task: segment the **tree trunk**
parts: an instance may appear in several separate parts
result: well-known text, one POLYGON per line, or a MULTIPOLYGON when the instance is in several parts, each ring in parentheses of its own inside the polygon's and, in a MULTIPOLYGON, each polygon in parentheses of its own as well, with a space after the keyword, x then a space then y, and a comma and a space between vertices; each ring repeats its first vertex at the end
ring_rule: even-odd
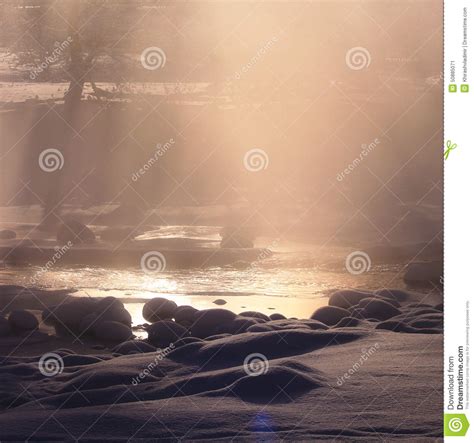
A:
POLYGON ((70 64, 69 68, 70 82, 69 87, 64 97, 64 103, 62 117, 64 121, 62 125, 61 145, 59 149, 65 158, 63 169, 50 173, 51 176, 49 188, 45 203, 42 220, 40 226, 45 229, 53 229, 60 221, 61 207, 64 192, 69 190, 71 184, 67 182, 65 172, 68 168, 68 160, 72 160, 70 146, 74 133, 73 129, 75 125, 76 118, 80 105, 84 84, 84 77, 89 67, 87 62, 84 57, 79 35, 73 29, 78 26, 79 11, 77 4, 71 15, 71 20, 74 25, 70 29, 70 35, 72 39, 69 49, 70 53, 70 64))

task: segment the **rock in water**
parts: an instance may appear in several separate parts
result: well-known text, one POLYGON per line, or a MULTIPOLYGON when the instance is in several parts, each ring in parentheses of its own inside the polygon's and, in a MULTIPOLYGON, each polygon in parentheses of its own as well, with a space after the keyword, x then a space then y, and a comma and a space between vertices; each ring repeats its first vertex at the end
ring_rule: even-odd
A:
POLYGON ((287 318, 283 315, 279 313, 274 313, 269 316, 269 318, 272 320, 283 320, 287 318))
POLYGON ((184 305, 179 307, 174 311, 173 317, 175 321, 183 326, 188 327, 193 323, 195 315, 199 310, 191 306, 184 305))
POLYGON ((227 303, 226 300, 222 299, 217 299, 213 301, 214 304, 219 305, 225 305, 227 303))
POLYGON ((100 312, 107 310, 111 308, 124 308, 124 304, 118 299, 117 298, 112 296, 108 296, 97 301, 97 305, 96 309, 99 313, 100 312))
POLYGON ((379 298, 373 297, 369 297, 360 301, 357 307, 359 308, 363 308, 374 301, 382 301, 388 303, 394 307, 399 308, 401 304, 394 300, 389 299, 385 299, 381 297, 379 298))
POLYGON ((163 320, 165 321, 159 321, 154 323, 147 328, 149 342, 153 345, 159 347, 169 346, 171 342, 172 343, 189 334, 187 329, 179 324, 172 321, 163 320))
POLYGON ((93 313, 91 313, 82 318, 82 319, 79 326, 81 336, 84 335, 93 335, 94 333, 94 329, 95 325, 99 322, 97 314, 93 313))
POLYGON ((70 241, 72 244, 83 243, 93 243, 95 240, 95 235, 92 230, 82 223, 76 220, 72 219, 65 222, 58 228, 57 237, 57 241, 61 244, 66 244, 70 241))
POLYGON ((79 297, 60 305, 50 307, 44 310, 42 316, 45 323, 54 326, 58 334, 63 335, 95 335, 96 329, 96 325, 107 321, 120 323, 130 329, 131 323, 131 315, 124 307, 123 303, 114 297, 106 297, 100 300, 84 297, 79 297))
POLYGON ((77 334, 81 333, 80 324, 84 317, 94 312, 97 305, 97 301, 91 298, 81 297, 67 302, 57 306, 48 308, 46 311, 43 311, 43 318, 47 318, 48 324, 52 324, 64 333, 73 333, 77 334))
POLYGON ((129 340, 133 338, 133 334, 130 328, 123 324, 118 322, 112 321, 103 321, 94 326, 94 334, 97 339, 107 341, 120 342, 124 342, 129 340))
POLYGON ((397 315, 401 315, 401 311, 389 303, 385 301, 374 298, 364 303, 363 309, 363 313, 365 318, 374 318, 382 321, 387 320, 397 315))
POLYGON ((237 317, 234 313, 225 309, 208 309, 206 310, 198 311, 194 317, 193 323, 191 326, 191 335, 200 338, 204 338, 221 333, 226 333, 226 330, 219 330, 219 327, 233 321, 237 317))
POLYGON ((39 324, 37 319, 31 312, 24 310, 15 310, 10 313, 8 320, 11 330, 17 332, 21 332, 34 330, 38 328, 39 324))
POLYGON ((406 301, 410 296, 410 294, 406 291, 399 289, 381 289, 383 290, 379 290, 375 291, 375 294, 384 298, 391 299, 400 302, 406 301))
POLYGON ((257 320, 252 318, 237 317, 235 319, 227 323, 219 325, 217 331, 220 333, 229 333, 233 335, 243 333, 250 327, 258 324, 257 320))
POLYGON ((174 301, 159 297, 152 299, 146 303, 143 307, 142 313, 144 318, 148 321, 152 323, 162 320, 172 319, 174 314, 178 306, 174 301))
POLYGON ((0 230, 0 239, 8 240, 11 239, 15 239, 16 237, 16 232, 11 230, 0 230))
POLYGON ((270 317, 262 313, 254 311, 246 311, 239 314, 240 317, 244 317, 261 319, 265 321, 270 321, 270 317))
POLYGON ((330 306, 334 306, 342 308, 347 309, 358 304, 362 299, 372 296, 372 294, 368 292, 353 290, 341 290, 335 292, 330 296, 328 304, 330 306))
POLYGON ((334 306, 325 306, 318 309, 312 314, 311 319, 320 321, 325 324, 329 326, 336 325, 339 321, 345 317, 350 317, 351 313, 346 309, 341 308, 334 306))

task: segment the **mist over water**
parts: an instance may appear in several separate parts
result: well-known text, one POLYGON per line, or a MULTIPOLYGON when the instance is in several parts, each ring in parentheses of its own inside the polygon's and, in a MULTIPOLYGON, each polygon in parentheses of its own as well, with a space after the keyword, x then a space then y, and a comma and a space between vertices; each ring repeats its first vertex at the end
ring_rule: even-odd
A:
MULTIPOLYGON (((82 49, 84 58, 94 54, 94 61, 83 80, 82 98, 70 122, 65 120, 64 95, 69 87, 68 62, 62 63, 62 51, 69 51, 68 27, 54 15, 43 14, 49 2, 32 2, 28 13, 24 4, 0 3, 6 22, 0 38, 0 82, 1 182, 2 227, 15 229, 38 246, 51 247, 55 233, 38 233, 33 227, 41 221, 41 206, 60 201, 57 217, 75 217, 94 228, 134 226, 139 239, 187 239, 205 247, 218 247, 221 226, 239 226, 251 230, 256 246, 272 250, 275 254, 242 269, 226 267, 168 271, 158 277, 141 273, 138 266, 119 269, 86 266, 69 268, 65 263, 40 275, 35 281, 40 286, 153 291, 174 294, 227 293, 267 295, 282 297, 315 297, 344 286, 374 289, 389 284, 403 286, 401 269, 416 253, 390 257, 390 250, 375 258, 368 274, 354 276, 347 272, 343 262, 351 251, 377 247, 408 247, 420 243, 439 242, 441 231, 441 102, 439 5, 427 8, 424 2, 409 3, 361 2, 355 10, 349 2, 197 3, 116 2, 114 10, 105 1, 103 13, 94 15, 78 6, 77 22, 84 26, 82 49), (24 39, 12 46, 25 13, 42 20, 30 32, 41 44, 56 47, 58 60, 26 58, 25 48, 33 43, 24 39), (51 174, 38 167, 38 157, 47 149, 58 149, 64 166, 51 174), (420 39, 416 31, 420 20, 433 31, 420 39), (118 37, 137 23, 126 39, 118 37), (50 35, 38 32, 47 23, 50 35)), ((19 282, 27 282, 37 271, 34 265, 17 270, 19 282)), ((64 2, 62 12, 72 17, 73 3, 64 2)), ((7 269, 1 277, 9 281, 7 269)))

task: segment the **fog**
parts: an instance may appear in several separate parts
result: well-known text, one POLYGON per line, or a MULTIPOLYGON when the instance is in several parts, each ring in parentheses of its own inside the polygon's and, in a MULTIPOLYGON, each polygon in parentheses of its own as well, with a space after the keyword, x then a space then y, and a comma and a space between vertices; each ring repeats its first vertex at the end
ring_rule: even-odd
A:
POLYGON ((350 2, 208 2, 63 2, 59 9, 50 2, 30 2, 31 9, 3 1, 1 88, 2 179, 1 201, 3 205, 45 204, 53 193, 53 202, 86 206, 107 202, 126 203, 146 209, 166 206, 243 205, 248 209, 252 224, 268 227, 295 223, 300 232, 323 228, 335 217, 389 218, 387 228, 406 214, 441 206, 442 154, 440 2, 422 3, 350 2), (38 155, 46 149, 59 149, 65 158, 62 170, 47 174, 38 167, 38 155), (82 99, 68 114, 62 99, 74 74, 83 82, 82 99), (78 73, 72 73, 68 39, 72 34, 80 43, 81 60, 94 59, 78 73), (263 168, 252 172, 244 163, 246 153, 258 148, 263 168), (157 47, 159 67, 143 68, 144 49, 157 47), (41 70, 42 59, 62 44, 65 53, 41 70), (429 31, 419 35, 420 19, 429 31), (78 26, 80 32, 71 34, 71 26, 78 26))

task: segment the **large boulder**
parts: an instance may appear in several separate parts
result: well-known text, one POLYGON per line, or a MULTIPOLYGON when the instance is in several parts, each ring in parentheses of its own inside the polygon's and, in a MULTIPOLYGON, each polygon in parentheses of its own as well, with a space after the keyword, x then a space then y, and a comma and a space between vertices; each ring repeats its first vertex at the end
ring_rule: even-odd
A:
POLYGON ((0 239, 4 240, 15 239, 16 237, 16 232, 11 230, 0 230, 0 239))
POLYGON ((125 325, 121 323, 113 321, 103 321, 94 326, 94 335, 97 339, 105 341, 118 342, 124 342, 129 340, 133 338, 133 334, 131 329, 125 325))
POLYGON ((66 221, 59 226, 57 233, 57 241, 61 244, 66 244, 70 241, 72 244, 85 243, 91 243, 95 242, 95 235, 92 230, 82 223, 76 220, 72 219, 66 221))
POLYGON ((124 304, 118 299, 112 296, 108 296, 97 300, 97 305, 96 310, 100 312, 113 308, 124 308, 124 304))
POLYGON ((249 327, 259 324, 257 320, 253 318, 247 317, 247 318, 236 316, 232 321, 222 324, 217 327, 217 333, 228 333, 233 335, 242 333, 246 332, 249 327))
POLYGON ((98 324, 99 320, 99 319, 96 313, 91 313, 82 318, 82 319, 79 326, 79 330, 78 332, 81 336, 86 335, 94 335, 94 329, 97 324, 98 324))
POLYGON ((339 321, 345 317, 350 317, 351 313, 346 309, 334 306, 326 306, 319 308, 312 314, 311 319, 320 321, 326 325, 331 326, 336 325, 339 321))
POLYGON ((100 320, 116 321, 124 324, 130 327, 132 322, 132 319, 130 314, 125 308, 122 302, 118 299, 114 297, 106 297, 98 301, 95 307, 94 312, 100 320))
POLYGON ((364 308, 369 304, 375 301, 382 301, 388 303, 396 308, 400 308, 400 303, 399 303, 395 300, 387 299, 375 297, 368 297, 360 301, 357 307, 360 308, 364 308))
POLYGON ((199 310, 191 306, 184 305, 178 307, 175 311, 173 315, 174 320, 181 325, 186 327, 190 327, 194 320, 195 315, 199 310))
POLYGON ((71 334, 79 336, 86 335, 95 335, 95 326, 100 323, 108 321, 121 323, 130 329, 132 320, 130 313, 125 309, 123 303, 114 297, 107 297, 100 299, 96 299, 85 297, 78 297, 60 305, 50 307, 44 310, 42 316, 45 323, 54 326, 58 334, 63 335, 69 335, 71 334))
POLYGON ((410 296, 410 293, 406 291, 401 289, 396 289, 386 288, 379 290, 375 291, 376 295, 387 299, 391 299, 399 302, 403 302, 407 300, 410 296))
POLYGON ((233 321, 236 317, 236 314, 226 309, 208 309, 199 311, 195 314, 193 322, 191 326, 191 335, 195 337, 202 338, 222 333, 227 333, 228 331, 218 329, 222 326, 233 321))
POLYGON ((2 316, 0 316, 0 338, 3 337, 7 336, 10 334, 11 330, 10 324, 9 323, 7 319, 6 319, 2 316))
POLYGON ((8 318, 8 322, 10 327, 12 331, 16 332, 20 332, 31 331, 37 329, 39 325, 37 318, 30 312, 25 310, 15 310, 10 313, 8 318))
POLYGON ((270 317, 262 313, 254 311, 246 311, 239 314, 240 317, 256 318, 259 319, 266 321, 270 321, 270 317))
POLYGON ((152 323, 159 321, 173 318, 175 312, 178 306, 174 301, 161 297, 157 297, 150 300, 143 306, 143 310, 142 312, 144 319, 152 323))
POLYGON ((361 300, 368 297, 373 295, 370 293, 365 291, 351 290, 341 290, 335 292, 330 296, 328 304, 330 306, 335 306, 340 308, 347 309, 358 304, 361 300))
POLYGON ((97 301, 91 298, 83 297, 66 302, 55 307, 50 307, 44 311, 42 316, 46 323, 54 325, 56 328, 64 333, 70 333, 77 334, 81 333, 80 324, 84 317, 94 312, 97 305, 97 301))
POLYGON ((383 321, 391 318, 401 314, 401 311, 386 301, 373 298, 372 299, 360 301, 363 303, 363 313, 365 318, 372 318, 383 321))
POLYGON ((159 347, 166 347, 189 334, 188 330, 184 327, 177 323, 172 321, 162 320, 164 321, 158 321, 147 327, 148 337, 148 341, 153 345, 159 347))

